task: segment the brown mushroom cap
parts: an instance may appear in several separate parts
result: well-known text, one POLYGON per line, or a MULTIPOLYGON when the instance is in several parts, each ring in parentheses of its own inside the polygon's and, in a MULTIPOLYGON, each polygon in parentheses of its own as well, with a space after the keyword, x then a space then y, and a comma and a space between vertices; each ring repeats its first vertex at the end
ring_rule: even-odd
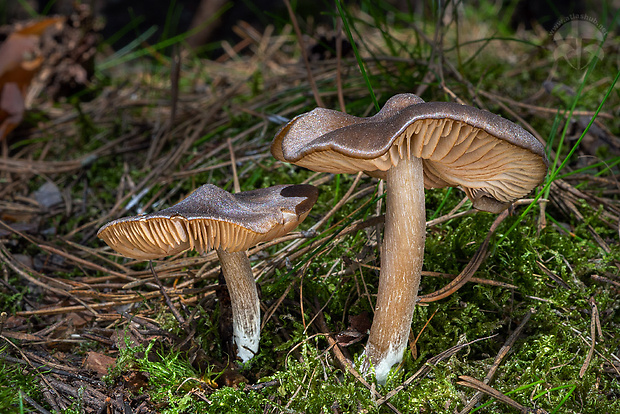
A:
POLYGON ((336 111, 319 108, 295 118, 279 131, 272 144, 271 151, 275 158, 318 171, 336 173, 353 173, 361 171, 383 178, 386 171, 403 158, 419 157, 423 159, 425 188, 439 188, 450 186, 461 186, 478 209, 495 212, 505 209, 511 201, 526 195, 545 178, 548 163, 543 145, 524 129, 510 121, 492 113, 468 106, 447 102, 424 102, 414 94, 401 94, 391 98, 377 114, 368 118, 359 118, 336 111))
POLYGON ((243 251, 258 243, 271 240, 287 233, 303 221, 316 201, 319 191, 311 185, 281 185, 234 194, 229 193, 211 184, 206 184, 199 188, 178 204, 164 210, 141 216, 120 218, 104 225, 98 232, 98 237, 102 239, 115 250, 125 256, 137 259, 153 259, 175 254, 188 249, 195 249, 202 253, 210 249, 222 248, 232 252, 243 251))

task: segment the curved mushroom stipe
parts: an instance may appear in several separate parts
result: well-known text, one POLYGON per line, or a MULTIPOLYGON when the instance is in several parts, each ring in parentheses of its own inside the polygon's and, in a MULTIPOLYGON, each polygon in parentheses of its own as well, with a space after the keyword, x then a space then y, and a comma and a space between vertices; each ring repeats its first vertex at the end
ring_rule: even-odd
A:
POLYGON ((543 145, 521 127, 501 117, 479 109, 454 103, 433 102, 427 103, 411 93, 393 96, 375 116, 361 118, 322 108, 298 116, 282 127, 273 140, 271 150, 275 158, 317 171, 335 173, 356 173, 361 171, 386 180, 386 214, 383 246, 381 252, 381 267, 376 309, 365 353, 366 358, 361 369, 367 373, 373 365, 377 381, 384 383, 391 368, 401 360, 406 344, 417 297, 423 258, 425 234, 424 188, 439 188, 449 186, 460 186, 471 200, 475 208, 496 213, 505 210, 512 201, 526 195, 544 179, 548 164, 543 145))
POLYGON ((142 216, 128 217, 115 220, 103 226, 97 233, 109 246, 123 255, 136 259, 155 259, 193 249, 203 253, 210 249, 217 249, 222 271, 230 294, 233 319, 233 340, 237 348, 237 356, 245 363, 258 352, 260 333, 260 304, 254 276, 245 250, 258 243, 272 240, 289 232, 305 219, 318 197, 318 190, 312 185, 283 185, 233 194, 224 191, 213 185, 208 184, 202 186, 178 204, 160 211, 142 216))

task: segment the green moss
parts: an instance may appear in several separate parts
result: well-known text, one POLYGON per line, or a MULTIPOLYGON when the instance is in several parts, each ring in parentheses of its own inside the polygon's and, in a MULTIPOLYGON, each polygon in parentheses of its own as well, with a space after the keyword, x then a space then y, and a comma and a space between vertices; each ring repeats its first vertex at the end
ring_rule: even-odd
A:
POLYGON ((40 398, 40 389, 37 387, 38 381, 34 375, 27 370, 26 366, 11 364, 4 360, 3 355, 8 349, 5 347, 0 349, 0 412, 8 414, 15 414, 27 412, 29 405, 25 402, 22 394, 28 395, 31 398, 36 399, 40 398))

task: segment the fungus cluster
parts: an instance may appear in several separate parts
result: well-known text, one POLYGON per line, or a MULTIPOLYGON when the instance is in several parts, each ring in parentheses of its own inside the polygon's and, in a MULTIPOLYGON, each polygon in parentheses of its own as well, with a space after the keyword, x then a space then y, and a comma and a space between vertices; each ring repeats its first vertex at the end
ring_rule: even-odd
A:
MULTIPOLYGON (((272 142, 271 151, 275 158, 319 172, 352 173, 362 171, 386 181, 386 213, 380 275, 375 313, 365 353, 364 371, 369 372, 372 365, 378 382, 384 383, 391 367, 401 361, 407 341, 417 297, 423 260, 425 237, 425 216, 424 189, 457 186, 463 190, 477 209, 497 213, 507 208, 513 201, 530 193, 545 178, 548 163, 543 147, 533 136, 517 125, 492 113, 455 103, 426 102, 412 93, 393 96, 375 116, 360 118, 336 111, 320 108, 298 116, 282 127, 272 142)), ((159 258, 189 249, 203 251, 216 248, 231 296, 234 337, 240 359, 247 361, 257 352, 259 339, 260 315, 254 277, 244 250, 257 243, 273 239, 295 228, 307 215, 317 198, 317 189, 307 185, 279 186, 232 195, 212 185, 205 185, 180 203, 170 208, 143 216, 118 219, 104 226, 97 235, 123 255, 139 259, 159 258)))

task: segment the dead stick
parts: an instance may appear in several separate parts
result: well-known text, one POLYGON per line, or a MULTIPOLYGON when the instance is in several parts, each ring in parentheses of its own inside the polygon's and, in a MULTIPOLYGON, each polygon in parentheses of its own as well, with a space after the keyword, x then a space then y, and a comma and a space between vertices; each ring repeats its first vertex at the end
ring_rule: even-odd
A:
POLYGON ((499 391, 480 381, 472 377, 466 376, 460 376, 457 384, 472 388, 488 395, 518 410, 522 413, 531 413, 542 414, 547 413, 543 410, 533 410, 518 403, 499 391))
MULTIPOLYGON (((501 363, 530 319, 533 313, 533 309, 530 309, 516 329, 512 333, 505 342, 495 359, 492 366, 483 380, 484 384, 489 384, 492 380, 501 363)), ((465 414, 470 412, 480 401, 483 395, 482 391, 478 391, 467 404, 458 414, 465 414)))
POLYGON ((176 308, 172 302, 160 280, 152 264, 152 261, 149 260, 149 264, 151 271, 158 286, 164 298, 166 303, 169 307, 175 318, 181 325, 185 325, 185 321, 180 313, 176 308))
POLYGON ((595 349, 596 341, 597 325, 597 321, 598 311, 596 303, 593 296, 589 300, 591 308, 591 328, 590 326, 591 341, 590 348, 587 355, 585 360, 580 370, 579 375, 580 378, 583 378, 592 359, 595 349))
POLYGON ((55 293, 59 295, 67 297, 79 303, 87 310, 95 316, 99 315, 90 305, 84 302, 71 293, 61 289, 50 286, 29 274, 28 272, 21 269, 10 260, 11 255, 2 243, 0 243, 0 260, 5 263, 19 275, 30 282, 42 288, 55 293))
POLYGON ((313 76, 308 57, 307 52, 301 31, 299 25, 289 0, 283 0, 286 6, 298 40, 303 58, 306 68, 308 76, 308 81, 310 84, 317 106, 321 107, 325 107, 325 106, 321 98, 315 81, 313 76))
POLYGON ((454 293, 470 280, 483 261, 488 249, 488 246, 491 238, 497 228, 508 215, 508 210, 504 210, 494 221, 485 239, 468 264, 459 275, 459 276, 442 288, 432 293, 418 297, 419 302, 427 303, 442 299, 454 293))
MULTIPOLYGON (((111 270, 97 264, 78 257, 59 249, 49 246, 42 244, 38 244, 38 247, 53 254, 56 254, 77 263, 94 270, 105 272, 122 279, 131 281, 136 282, 142 282, 141 280, 131 276, 118 272, 111 270)), ((151 283, 143 282, 147 285, 153 288, 158 288, 157 286, 151 283)))
POLYGON ((463 344, 459 344, 442 352, 439 354, 427 360, 427 362, 415 373, 399 386, 391 391, 383 398, 377 401, 377 407, 385 403, 401 391, 407 388, 417 381, 422 379, 424 377, 441 361, 454 355, 459 351, 464 348, 477 342, 489 339, 498 335, 491 335, 491 336, 480 338, 474 340, 463 344))
MULTIPOLYGON (((342 368, 349 372, 362 384, 373 393, 373 396, 382 399, 386 398, 376 391, 374 385, 369 384, 355 368, 350 360, 345 357, 336 340, 332 336, 327 325, 324 317, 319 305, 317 297, 314 298, 315 313, 317 311, 317 316, 315 320, 319 329, 325 336, 334 355, 342 368)), ((386 405, 395 413, 400 413, 393 405, 388 402, 386 405)))

